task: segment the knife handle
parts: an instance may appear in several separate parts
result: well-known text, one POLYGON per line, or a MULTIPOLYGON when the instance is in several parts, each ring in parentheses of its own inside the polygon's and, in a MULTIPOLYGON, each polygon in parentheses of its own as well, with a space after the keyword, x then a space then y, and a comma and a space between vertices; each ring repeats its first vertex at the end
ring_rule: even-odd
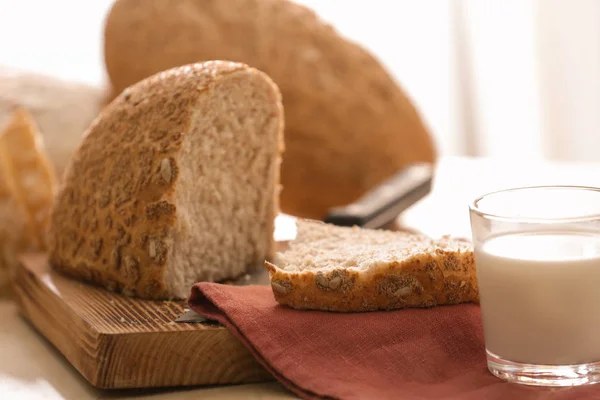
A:
POLYGON ((404 168, 365 194, 356 201, 348 205, 332 208, 324 220, 325 222, 341 226, 357 226, 376 229, 384 226, 395 219, 399 214, 422 198, 430 192, 433 175, 433 167, 429 164, 413 164, 404 168))

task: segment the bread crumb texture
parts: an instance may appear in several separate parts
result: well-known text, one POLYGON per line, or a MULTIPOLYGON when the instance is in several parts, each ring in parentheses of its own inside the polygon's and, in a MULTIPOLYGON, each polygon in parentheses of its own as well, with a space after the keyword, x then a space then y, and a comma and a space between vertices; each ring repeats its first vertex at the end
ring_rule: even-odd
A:
POLYGON ((273 219, 277 211, 276 189, 278 185, 283 123, 283 113, 278 89, 268 76, 243 64, 223 61, 212 61, 182 66, 158 73, 126 89, 107 106, 87 131, 68 168, 52 214, 50 237, 50 263, 60 272, 128 295, 156 299, 187 297, 193 283, 202 280, 219 280, 241 275, 263 261, 272 247, 273 219), (260 173, 252 168, 252 159, 260 163, 260 173), (240 195, 240 191, 248 194, 247 199, 240 195))
POLYGON ((432 307, 438 305, 478 301, 478 292, 473 252, 469 242, 448 237, 435 240, 425 236, 401 232, 340 227, 309 220, 299 220, 297 237, 285 252, 277 254, 274 263, 265 263, 271 278, 271 286, 277 302, 299 309, 314 309, 345 312, 351 312, 396 309, 410 307, 432 307))

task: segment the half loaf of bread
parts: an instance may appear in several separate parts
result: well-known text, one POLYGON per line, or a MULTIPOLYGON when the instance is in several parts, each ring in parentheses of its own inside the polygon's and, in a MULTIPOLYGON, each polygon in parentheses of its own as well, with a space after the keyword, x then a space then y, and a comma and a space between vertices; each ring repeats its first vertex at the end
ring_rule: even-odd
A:
POLYGON ((270 274, 272 290, 278 302, 298 309, 313 309, 346 312, 351 312, 396 309, 411 307, 430 307, 438 305, 479 301, 473 253, 469 242, 447 238, 436 240, 420 235, 407 233, 334 226, 315 221, 299 220, 297 237, 285 252, 277 254, 275 264, 265 263, 270 274))
POLYGON ((127 89, 105 108, 86 133, 69 166, 52 216, 50 236, 50 261, 56 269, 66 274, 130 295, 153 299, 186 298, 196 281, 216 281, 236 277, 262 264, 271 253, 273 244, 274 218, 278 210, 279 168, 282 150, 283 109, 278 89, 268 76, 243 64, 214 61, 179 67, 156 74, 127 89))

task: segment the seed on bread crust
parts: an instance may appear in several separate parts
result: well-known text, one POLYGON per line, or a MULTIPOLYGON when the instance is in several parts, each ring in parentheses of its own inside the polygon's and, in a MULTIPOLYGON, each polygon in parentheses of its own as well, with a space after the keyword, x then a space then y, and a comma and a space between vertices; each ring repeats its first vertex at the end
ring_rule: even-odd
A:
POLYGON ((165 182, 166 183, 170 183, 173 177, 172 169, 171 164, 169 159, 165 158, 161 160, 160 168, 160 172, 161 176, 165 182))
POLYGON ((331 272, 327 277, 324 272, 318 272, 315 276, 315 283, 318 288, 325 291, 342 289, 343 290, 348 289, 353 283, 347 279, 344 279, 344 271, 336 271, 331 272))
POLYGON ((340 276, 336 276, 330 279, 328 287, 333 290, 337 289, 340 285, 342 281, 341 277, 340 276))
POLYGON ((404 297, 410 295, 412 292, 412 287, 410 286, 406 286, 398 289, 394 292, 393 291, 393 296, 396 297, 404 297))
POLYGON ((119 270, 121 266, 121 246, 115 246, 111 252, 111 261, 112 265, 115 270, 119 270))
POLYGON ((410 294, 421 294, 424 288, 415 276, 405 274, 407 275, 392 275, 381 280, 379 284, 379 292, 382 294, 393 298, 406 296, 410 294))
POLYGON ((140 268, 139 261, 135 257, 130 255, 123 256, 123 273, 127 278, 131 278, 135 282, 139 281, 140 275, 140 268))
POLYGON ((320 272, 316 274, 315 279, 317 286, 322 289, 326 289, 329 288, 329 283, 327 279, 323 273, 321 272, 320 272))
POLYGON ((156 250, 156 243, 154 240, 150 240, 148 247, 148 250, 150 258, 153 259, 155 258, 157 253, 156 250))
POLYGON ((108 206, 110 204, 111 200, 111 198, 110 189, 107 189, 107 190, 101 193, 98 200, 98 204, 100 208, 104 208, 108 206))
POLYGON ((272 281, 271 283, 272 289, 280 294, 285 295, 287 295, 291 290, 292 286, 290 281, 272 281))
POLYGON ((456 256, 450 253, 444 261, 444 267, 448 270, 454 271, 459 270, 461 266, 456 256))
POLYGON ((319 289, 327 291, 332 290, 345 290, 349 289, 352 285, 352 280, 346 278, 344 271, 335 270, 337 271, 330 272, 327 277, 324 272, 320 272, 315 275, 315 283, 319 289))
POLYGON ((102 238, 95 238, 91 240, 90 245, 92 251, 91 256, 91 260, 94 261, 98 260, 100 257, 103 244, 103 242, 102 238))

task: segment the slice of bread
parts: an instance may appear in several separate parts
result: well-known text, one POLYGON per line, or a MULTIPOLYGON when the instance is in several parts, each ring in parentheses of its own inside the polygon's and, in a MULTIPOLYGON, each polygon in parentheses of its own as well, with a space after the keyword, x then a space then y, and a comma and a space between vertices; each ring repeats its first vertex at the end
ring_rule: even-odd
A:
POLYGON ((18 254, 25 251, 46 249, 46 235, 49 222, 49 217, 56 189, 56 176, 45 152, 43 139, 36 125, 28 111, 22 108, 13 109, 12 117, 0 134, 0 244, 2 251, 0 262, 0 282, 6 283, 8 279, 8 270, 15 265, 18 254))
POLYGON ((278 211, 279 169, 283 147, 283 111, 279 90, 267 75, 243 64, 219 61, 179 67, 156 74, 127 89, 105 108, 86 133, 69 166, 52 215, 50 237, 50 262, 60 272, 130 295, 153 299, 188 298, 192 284, 199 281, 218 281, 235 277, 262 265, 273 252, 274 219, 278 211))
POLYGON ((275 264, 265 262, 270 275, 272 289, 277 302, 299 309, 312 309, 345 312, 352 312, 395 309, 411 307, 430 307, 438 305, 478 301, 478 292, 472 247, 467 241, 444 238, 436 240, 424 236, 409 233, 334 226, 315 221, 299 220, 297 237, 285 252, 277 254, 275 264))
POLYGON ((432 162, 436 159, 435 143, 413 103, 384 66, 366 50, 343 37, 308 8, 287 0, 149 0, 116 0, 106 20, 104 51, 107 72, 117 93, 125 87, 162 70, 193 62, 217 59, 225 59, 249 64, 268 74, 281 89, 286 115, 286 154, 283 161, 281 205, 283 211, 293 215, 321 220, 332 206, 347 205, 409 163, 432 162))
POLYGON ((106 100, 108 91, 91 85, 67 81, 28 71, 0 65, 0 127, 10 120, 15 105, 26 108, 36 122, 44 139, 46 152, 55 169, 57 176, 61 177, 72 153, 79 143, 83 134, 100 111, 106 100))

